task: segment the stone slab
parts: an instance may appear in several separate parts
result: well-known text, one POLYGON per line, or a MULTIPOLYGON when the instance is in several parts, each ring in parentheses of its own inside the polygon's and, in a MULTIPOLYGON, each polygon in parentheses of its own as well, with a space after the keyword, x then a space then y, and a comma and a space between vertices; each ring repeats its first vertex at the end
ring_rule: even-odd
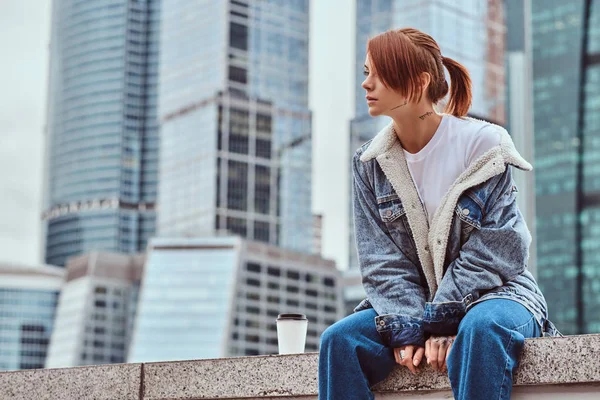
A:
POLYGON ((26 370, 0 373, 0 400, 116 400, 139 400, 141 384, 141 364, 113 364, 109 365, 56 369, 44 369, 26 370))
POLYGON ((600 382, 600 335, 596 334, 571 336, 551 338, 544 338, 528 339, 521 357, 520 366, 515 375, 515 385, 524 385, 569 384, 575 383, 600 382))
POLYGON ((306 353, 297 355, 285 355, 259 356, 176 362, 148 363, 144 364, 144 399, 151 400, 178 399, 241 398, 288 397, 313 395, 317 393, 318 353, 306 353))

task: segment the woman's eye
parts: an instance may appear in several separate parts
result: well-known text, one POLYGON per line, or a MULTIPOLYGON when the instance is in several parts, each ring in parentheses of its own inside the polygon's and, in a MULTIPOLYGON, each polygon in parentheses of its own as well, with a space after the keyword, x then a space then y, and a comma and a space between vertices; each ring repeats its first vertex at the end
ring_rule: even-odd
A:
POLYGON ((363 71, 363 75, 366 76, 370 75, 369 74, 369 72, 367 71, 363 71))

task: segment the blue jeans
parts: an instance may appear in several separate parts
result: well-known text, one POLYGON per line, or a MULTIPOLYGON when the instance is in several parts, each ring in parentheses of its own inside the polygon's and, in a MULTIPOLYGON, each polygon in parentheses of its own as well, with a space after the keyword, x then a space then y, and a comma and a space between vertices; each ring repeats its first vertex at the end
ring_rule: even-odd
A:
MULTIPOLYGON (((518 364, 518 357, 523 347, 525 338, 541 336, 540 327, 533 315, 523 306, 515 301, 502 299, 490 299, 475 305, 467 313, 461 322, 447 362, 448 374, 455 400, 510 399, 512 388, 512 374, 518 364)), ((392 349, 383 345, 375 326, 374 319, 377 314, 372 308, 349 315, 331 326, 322 333, 319 360, 319 400, 363 400, 375 398, 370 387, 386 378, 396 364, 392 349)))

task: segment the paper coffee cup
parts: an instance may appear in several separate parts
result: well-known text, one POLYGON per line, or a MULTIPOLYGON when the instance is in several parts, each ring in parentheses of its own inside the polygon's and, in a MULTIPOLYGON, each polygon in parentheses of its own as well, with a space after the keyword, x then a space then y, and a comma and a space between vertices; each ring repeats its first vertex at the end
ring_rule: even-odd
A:
POLYGON ((304 314, 279 314, 277 320, 276 319, 279 354, 288 354, 303 353, 305 348, 305 344, 307 332, 308 320, 304 314))

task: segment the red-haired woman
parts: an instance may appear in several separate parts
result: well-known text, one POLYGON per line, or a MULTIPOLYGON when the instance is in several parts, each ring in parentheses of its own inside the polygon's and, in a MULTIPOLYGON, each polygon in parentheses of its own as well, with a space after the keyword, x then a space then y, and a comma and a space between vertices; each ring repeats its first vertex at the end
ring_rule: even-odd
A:
POLYGON ((319 399, 373 399, 371 386, 385 378, 397 362, 415 373, 424 359, 435 371, 447 371, 455 399, 510 399, 512 379, 525 338, 560 334, 548 319, 546 302, 527 266, 531 236, 516 201, 517 191, 511 169, 531 170, 532 166, 520 156, 506 130, 496 125, 466 117, 471 103, 471 82, 468 71, 459 63, 442 55, 439 46, 432 37, 416 29, 406 28, 383 33, 368 41, 363 83, 370 116, 391 116, 391 123, 357 151, 353 160, 353 205, 356 241, 363 284, 368 297, 355 308, 354 313, 331 326, 322 334, 319 364, 319 399), (449 93, 444 113, 437 113, 433 106, 449 93), (450 85, 446 82, 444 67, 449 71, 450 85))

